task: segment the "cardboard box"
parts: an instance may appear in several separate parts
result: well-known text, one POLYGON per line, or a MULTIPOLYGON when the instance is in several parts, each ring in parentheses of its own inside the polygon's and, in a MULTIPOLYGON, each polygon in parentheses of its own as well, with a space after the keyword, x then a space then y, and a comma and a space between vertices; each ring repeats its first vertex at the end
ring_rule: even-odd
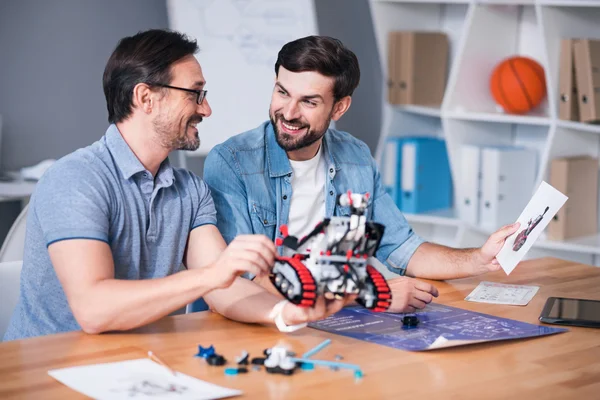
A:
POLYGON ((597 233, 598 217, 598 159, 586 156, 557 158, 551 161, 550 170, 550 184, 568 197, 568 200, 549 223, 547 233, 548 239, 555 240, 563 240, 578 237, 592 235, 597 233))

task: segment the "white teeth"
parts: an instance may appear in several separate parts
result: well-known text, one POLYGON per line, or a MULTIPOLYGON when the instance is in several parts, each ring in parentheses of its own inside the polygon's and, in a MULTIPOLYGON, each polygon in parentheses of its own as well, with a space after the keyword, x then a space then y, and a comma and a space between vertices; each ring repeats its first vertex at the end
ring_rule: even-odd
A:
POLYGON ((298 130, 301 128, 297 127, 291 126, 287 124, 282 122, 282 124, 286 129, 296 131, 294 130, 298 130))

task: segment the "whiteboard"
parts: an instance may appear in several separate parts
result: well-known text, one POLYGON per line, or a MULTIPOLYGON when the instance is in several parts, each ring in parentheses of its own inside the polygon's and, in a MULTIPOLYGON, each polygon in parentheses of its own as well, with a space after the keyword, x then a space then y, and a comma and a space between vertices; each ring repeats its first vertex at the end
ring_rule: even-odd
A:
POLYGON ((198 126, 201 143, 195 154, 206 155, 216 145, 235 135, 254 128, 269 118, 268 111, 275 78, 274 66, 280 49, 287 42, 305 36, 317 34, 316 19, 313 0, 167 0, 167 7, 170 28, 188 35, 197 40, 200 50, 196 56, 202 67, 207 84, 207 97, 213 113, 198 126))

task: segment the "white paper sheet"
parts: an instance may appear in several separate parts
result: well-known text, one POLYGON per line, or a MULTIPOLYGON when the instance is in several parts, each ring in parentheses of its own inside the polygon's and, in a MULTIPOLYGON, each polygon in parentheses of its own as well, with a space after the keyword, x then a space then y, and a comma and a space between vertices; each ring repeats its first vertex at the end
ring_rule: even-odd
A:
POLYGON ((496 257, 503 270, 509 275, 526 254, 553 217, 567 201, 568 197, 547 183, 543 181, 517 220, 520 224, 519 229, 512 235, 507 238, 504 245, 496 257))
POLYGON ((516 305, 523 306, 528 304, 540 288, 537 286, 530 286, 505 284, 483 281, 464 299, 468 301, 496 304, 516 305))
POLYGON ((196 378, 177 372, 175 376, 170 373, 168 369, 148 359, 137 359, 126 361, 52 370, 47 372, 50 376, 74 390, 96 399, 132 399, 141 400, 150 399, 209 400, 241 395, 241 391, 226 388, 202 381, 196 378))

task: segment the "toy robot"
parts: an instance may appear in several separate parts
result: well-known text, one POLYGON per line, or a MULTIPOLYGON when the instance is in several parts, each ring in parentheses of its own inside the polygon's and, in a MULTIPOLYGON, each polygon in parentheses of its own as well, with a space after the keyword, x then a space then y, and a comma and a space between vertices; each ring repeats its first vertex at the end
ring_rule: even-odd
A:
POLYGON ((541 221, 546 212, 549 210, 549 207, 546 207, 543 213, 537 216, 534 220, 530 219, 528 222, 528 226, 524 230, 519 233, 514 242, 513 251, 519 251, 525 243, 529 235, 533 230, 541 221))
POLYGON ((306 236, 300 240, 293 236, 289 236, 285 225, 279 227, 284 239, 277 238, 276 246, 285 246, 295 251, 306 244, 303 254, 299 252, 290 257, 278 257, 270 277, 274 285, 283 296, 296 305, 307 307, 313 307, 318 296, 322 295, 327 299, 339 299, 350 294, 357 295, 357 302, 366 308, 376 312, 386 311, 390 307, 392 296, 389 286, 382 274, 375 268, 368 264, 368 258, 374 255, 378 248, 384 231, 384 225, 366 220, 366 210, 368 203, 369 193, 363 195, 349 192, 338 197, 338 201, 341 206, 349 206, 352 214, 348 217, 338 216, 323 220, 306 236))

